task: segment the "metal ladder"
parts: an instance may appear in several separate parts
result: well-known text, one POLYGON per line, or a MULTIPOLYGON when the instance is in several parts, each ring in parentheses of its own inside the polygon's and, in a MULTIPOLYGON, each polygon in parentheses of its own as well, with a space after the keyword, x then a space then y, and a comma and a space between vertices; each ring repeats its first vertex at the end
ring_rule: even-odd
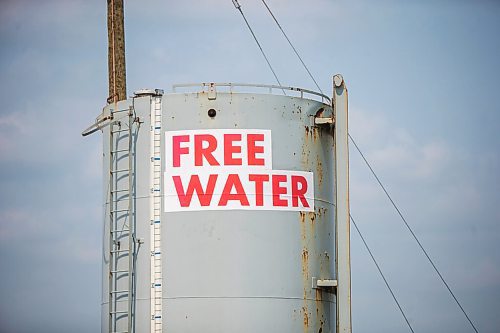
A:
POLYGON ((134 288, 134 267, 136 251, 135 244, 135 226, 134 197, 133 188, 135 175, 134 166, 135 147, 134 142, 134 129, 135 119, 133 106, 127 109, 119 110, 110 109, 109 162, 109 276, 108 300, 109 304, 109 332, 117 333, 121 332, 133 333, 134 288))
POLYGON ((162 97, 163 91, 157 89, 151 100, 151 117, 150 154, 151 158, 150 175, 151 190, 150 197, 150 243, 151 259, 150 263, 151 275, 151 318, 150 333, 161 333, 163 328, 162 317, 162 267, 161 244, 161 186, 161 179, 162 169, 161 158, 162 108, 162 97))

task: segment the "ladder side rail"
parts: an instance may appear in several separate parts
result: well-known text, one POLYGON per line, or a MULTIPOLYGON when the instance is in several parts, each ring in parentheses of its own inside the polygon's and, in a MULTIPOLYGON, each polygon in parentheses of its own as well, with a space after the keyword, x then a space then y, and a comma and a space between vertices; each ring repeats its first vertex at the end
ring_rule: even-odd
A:
POLYGON ((127 325, 129 333, 133 332, 132 318, 133 314, 133 300, 134 296, 133 291, 133 285, 134 277, 133 268, 135 237, 135 218, 133 200, 133 178, 135 174, 133 167, 133 163, 135 154, 133 142, 133 127, 135 122, 134 111, 132 107, 129 108, 129 116, 128 147, 128 170, 129 168, 128 177, 128 221, 129 225, 128 240, 128 289, 129 290, 127 311, 128 319, 127 317, 128 323, 127 325))
MULTIPOLYGON (((114 173, 112 172, 114 164, 114 155, 112 152, 114 149, 114 128, 116 124, 112 120, 109 130, 109 172, 109 222, 108 220, 109 228, 109 240, 108 249, 109 253, 108 274, 108 332, 114 332, 114 310, 113 305, 115 296, 113 292, 114 288, 114 278, 116 269, 114 261, 115 261, 114 248, 113 244, 114 242, 114 235, 113 230, 117 230, 114 224, 115 208, 115 180, 114 173)), ((110 108, 110 117, 113 118, 113 110, 110 108)))
MULTIPOLYGON (((108 317, 109 321, 108 326, 109 332, 115 332, 119 329, 119 325, 129 333, 133 333, 133 320, 134 274, 133 269, 135 254, 135 232, 133 184, 135 175, 134 169, 134 155, 133 135, 135 120, 133 107, 129 107, 128 129, 124 126, 122 121, 114 121, 110 122, 109 145, 109 205, 110 209, 109 216, 109 231, 108 298, 108 317), (124 248, 127 244, 129 248, 124 248)), ((110 108, 110 117, 113 118, 114 110, 110 108)))

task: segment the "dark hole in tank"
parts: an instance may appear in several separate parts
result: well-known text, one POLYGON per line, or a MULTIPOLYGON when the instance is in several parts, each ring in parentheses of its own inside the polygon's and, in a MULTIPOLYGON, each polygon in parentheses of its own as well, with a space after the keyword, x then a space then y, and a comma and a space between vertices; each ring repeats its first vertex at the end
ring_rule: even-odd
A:
POLYGON ((209 109, 208 112, 208 116, 212 118, 214 118, 216 115, 216 110, 214 109, 209 109))

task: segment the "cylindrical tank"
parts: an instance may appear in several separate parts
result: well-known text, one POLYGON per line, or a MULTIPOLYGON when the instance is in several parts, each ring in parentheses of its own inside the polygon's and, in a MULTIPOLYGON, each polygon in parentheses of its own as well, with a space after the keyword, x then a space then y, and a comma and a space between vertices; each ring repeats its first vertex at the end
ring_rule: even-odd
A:
POLYGON ((331 125, 316 125, 315 117, 332 117, 332 109, 327 97, 315 93, 305 99, 303 90, 278 89, 267 86, 245 86, 208 84, 184 88, 182 92, 164 94, 159 90, 140 91, 131 99, 107 106, 102 114, 110 119, 111 125, 104 128, 104 210, 102 318, 102 331, 156 332, 215 332, 335 332, 335 294, 329 289, 314 289, 313 279, 334 279, 335 242, 334 235, 334 145, 331 125), (201 188, 189 183, 189 175, 198 174, 201 188), (260 183, 247 181, 251 174, 264 175, 260 183), (175 172, 185 175, 173 182, 175 172), (229 183, 230 174, 239 175, 229 183), (292 178, 303 182, 290 183, 292 178))

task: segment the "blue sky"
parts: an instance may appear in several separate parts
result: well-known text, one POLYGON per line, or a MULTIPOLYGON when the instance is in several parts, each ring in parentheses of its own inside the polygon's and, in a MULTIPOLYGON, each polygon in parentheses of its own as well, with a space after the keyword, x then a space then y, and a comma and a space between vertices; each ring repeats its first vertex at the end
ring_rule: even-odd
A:
MULTIPOLYGON (((267 0, 324 91, 330 94, 332 74, 342 73, 349 88, 350 130, 476 325, 480 332, 497 332, 500 326, 500 191, 500 106, 497 82, 500 75, 500 3, 496 1, 385 1, 267 0)), ((96 332, 100 325, 100 278, 102 223, 101 198, 101 135, 82 138, 79 133, 100 113, 107 96, 106 1, 84 0, 1 0, 0 7, 0 169, 0 332, 96 332)), ((146 0, 138 2, 125 1, 128 94, 143 87, 166 89, 175 83, 208 81, 274 83, 272 76, 231 0, 175 1, 146 0)), ((355 151, 351 150, 351 211, 391 283, 416 332, 473 332, 406 230, 355 151)), ((353 331, 405 332, 405 324, 357 235, 352 233, 353 331)), ((284 85, 315 88, 260 1, 239 1, 284 85)))

